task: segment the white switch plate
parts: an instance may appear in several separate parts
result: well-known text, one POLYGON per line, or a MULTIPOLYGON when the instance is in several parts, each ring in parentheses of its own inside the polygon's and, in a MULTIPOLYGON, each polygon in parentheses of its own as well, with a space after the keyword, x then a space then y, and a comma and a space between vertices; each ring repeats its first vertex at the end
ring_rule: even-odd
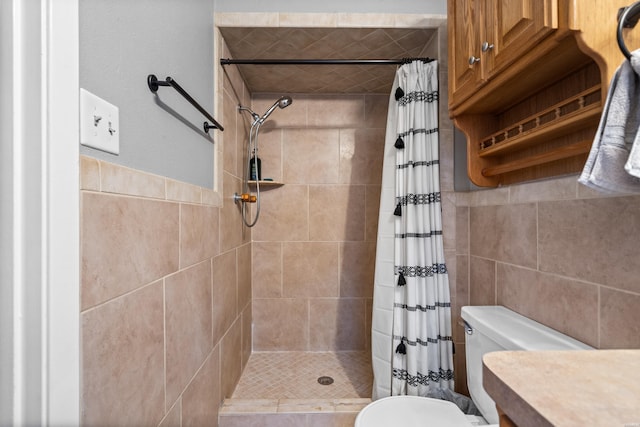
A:
POLYGON ((81 144, 114 154, 119 154, 119 137, 120 133, 119 120, 119 108, 113 105, 80 87, 80 136, 81 144))

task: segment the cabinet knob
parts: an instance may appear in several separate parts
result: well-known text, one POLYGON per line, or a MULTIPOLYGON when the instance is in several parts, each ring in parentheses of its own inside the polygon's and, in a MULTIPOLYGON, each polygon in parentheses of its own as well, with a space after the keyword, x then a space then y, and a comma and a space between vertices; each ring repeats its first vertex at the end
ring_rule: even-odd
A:
POLYGON ((473 65, 478 62, 480 62, 480 58, 473 56, 472 55, 469 59, 469 65, 473 65))
POLYGON ((490 44, 486 41, 482 44, 481 48, 482 52, 486 52, 493 49, 494 48, 494 44, 490 44))

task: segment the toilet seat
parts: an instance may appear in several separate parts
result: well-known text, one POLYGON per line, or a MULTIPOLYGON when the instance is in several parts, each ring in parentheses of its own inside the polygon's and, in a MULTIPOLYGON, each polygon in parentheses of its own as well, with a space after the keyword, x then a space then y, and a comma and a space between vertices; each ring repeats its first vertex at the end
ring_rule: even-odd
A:
POLYGON ((377 400, 368 405, 357 416, 354 427, 386 427, 395 425, 405 427, 472 427, 473 425, 456 405, 450 402, 442 400, 416 396, 392 396, 377 400))

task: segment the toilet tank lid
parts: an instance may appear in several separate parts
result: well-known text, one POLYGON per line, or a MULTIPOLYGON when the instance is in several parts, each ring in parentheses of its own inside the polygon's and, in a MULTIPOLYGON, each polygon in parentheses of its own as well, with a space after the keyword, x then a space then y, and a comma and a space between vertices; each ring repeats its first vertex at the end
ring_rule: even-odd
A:
POLYGON ((529 351, 548 350, 587 350, 593 348, 577 340, 519 314, 502 306, 464 306, 461 311, 462 318, 473 328, 492 339, 506 350, 525 350, 529 351))

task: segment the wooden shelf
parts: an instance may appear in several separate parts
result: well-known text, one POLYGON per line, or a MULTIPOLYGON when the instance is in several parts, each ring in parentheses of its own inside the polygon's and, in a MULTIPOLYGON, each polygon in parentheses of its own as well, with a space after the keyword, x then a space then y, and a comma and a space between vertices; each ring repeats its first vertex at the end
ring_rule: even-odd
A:
POLYGON ((601 86, 597 85, 535 114, 521 121, 488 136, 481 141, 478 153, 480 157, 494 156, 525 148, 542 140, 550 140, 573 132, 599 120, 602 109, 600 98, 601 86))
MULTIPOLYGON (((260 187, 265 187, 272 188, 279 187, 284 185, 285 184, 280 182, 274 181, 270 181, 260 180, 259 183, 260 187)), ((255 180, 251 180, 247 183, 251 186, 255 187, 256 186, 256 182, 255 180)))
POLYGON ((540 154, 523 159, 513 161, 501 164, 500 166, 489 167, 482 169, 482 175, 486 177, 496 176, 507 173, 559 160, 565 159, 583 154, 588 153, 592 144, 592 140, 588 140, 558 148, 551 151, 540 154))

